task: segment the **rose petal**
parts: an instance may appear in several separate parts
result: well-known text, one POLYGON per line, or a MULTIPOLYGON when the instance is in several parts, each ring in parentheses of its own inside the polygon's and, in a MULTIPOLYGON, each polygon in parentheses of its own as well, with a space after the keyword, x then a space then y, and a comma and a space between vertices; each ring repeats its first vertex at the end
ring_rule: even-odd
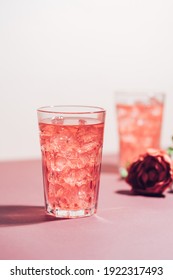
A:
POLYGON ((148 173, 148 179, 151 181, 155 181, 156 182, 158 178, 158 173, 153 169, 151 169, 148 173))
POLYGON ((145 185, 148 180, 148 174, 147 173, 143 173, 141 177, 142 177, 142 180, 145 185))
POLYGON ((148 148, 147 150, 147 154, 155 157, 156 156, 157 156, 159 152, 158 151, 158 150, 152 148, 148 148))
POLYGON ((159 181, 163 181, 166 177, 166 175, 165 171, 162 171, 159 175, 159 181))
POLYGON ((170 157, 165 153, 164 155, 163 153, 163 157, 166 162, 171 165, 172 165, 172 162, 170 157))
POLYGON ((155 167, 155 168, 158 172, 162 172, 164 170, 163 165, 158 162, 156 162, 155 167))
POLYGON ((158 159, 160 163, 160 164, 162 167, 162 168, 166 170, 168 166, 168 164, 164 159, 163 157, 159 157, 159 159, 158 159))

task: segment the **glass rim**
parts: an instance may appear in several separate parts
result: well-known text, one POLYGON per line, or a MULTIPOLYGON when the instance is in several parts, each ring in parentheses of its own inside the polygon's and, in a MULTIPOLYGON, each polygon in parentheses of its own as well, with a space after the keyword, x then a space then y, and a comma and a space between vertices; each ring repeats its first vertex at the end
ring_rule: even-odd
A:
POLYGON ((40 113, 57 114, 89 114, 100 113, 104 113, 106 110, 104 108, 96 106, 78 105, 52 105, 48 106, 39 107, 36 112, 40 113), (81 108, 84 110, 79 110, 79 108, 81 108), (76 111, 72 110, 73 107, 75 110, 76 111), (63 108, 65 109, 67 110, 63 110, 63 108), (70 109, 71 108, 71 111, 70 109), (56 110, 57 109, 59 110, 56 110))
POLYGON ((115 95, 129 96, 129 97, 134 96, 140 96, 149 97, 160 96, 165 97, 166 95, 166 93, 162 91, 154 91, 150 90, 152 91, 146 90, 147 91, 143 90, 144 91, 140 90, 142 91, 138 90, 133 90, 135 91, 131 90, 129 91, 127 90, 116 90, 118 91, 114 91, 115 95))

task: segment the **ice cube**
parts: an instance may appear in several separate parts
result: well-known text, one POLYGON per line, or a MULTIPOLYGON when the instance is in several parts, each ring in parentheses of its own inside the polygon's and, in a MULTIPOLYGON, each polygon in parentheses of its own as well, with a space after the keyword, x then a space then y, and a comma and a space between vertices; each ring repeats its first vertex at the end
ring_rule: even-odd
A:
POLYGON ((65 158, 58 156, 56 156, 51 162, 51 167, 53 171, 57 171, 59 172, 63 170, 66 166, 67 160, 65 158))
POLYGON ((50 198, 53 197, 54 197, 55 192, 54 188, 54 184, 51 184, 51 182, 48 186, 48 194, 50 198))
POLYGON ((123 135, 122 137, 122 141, 128 143, 132 143, 130 144, 134 143, 132 144, 136 143, 136 137, 135 136, 131 134, 126 134, 128 135, 123 135))
POLYGON ((62 128, 60 132, 53 137, 52 137, 50 141, 54 151, 58 152, 63 155, 64 154, 66 154, 68 150, 70 150, 72 145, 74 141, 74 139, 73 135, 68 129, 62 128))
POLYGON ((79 128, 76 134, 76 138, 80 144, 86 143, 94 141, 98 141, 99 134, 97 128, 91 127, 83 126, 79 126, 79 128))
POLYGON ((90 178, 90 174, 89 174, 87 169, 85 168, 83 169, 73 169, 68 172, 64 177, 64 179, 65 183, 66 183, 72 186, 76 186, 75 185, 79 187, 87 183, 87 182, 90 178))
POLYGON ((79 121, 79 125, 84 125, 88 122, 87 121, 83 119, 79 119, 78 123, 79 121))
POLYGON ((88 142, 90 143, 86 143, 81 146, 79 150, 78 148, 78 152, 79 154, 86 153, 98 148, 98 146, 99 146, 97 142, 88 142))
POLYGON ((48 182, 52 183, 53 184, 57 183, 56 182, 55 179, 54 172, 50 171, 49 173, 48 171, 47 178, 48 182))
POLYGON ((64 119, 63 116, 56 116, 51 119, 52 124, 60 124, 60 125, 64 123, 64 119))
POLYGON ((158 106, 154 108, 153 108, 152 112, 151 112, 153 116, 160 116, 162 113, 162 108, 158 106))
POLYGON ((89 161, 89 156, 88 158, 87 154, 81 154, 77 162, 77 167, 79 168, 83 168, 87 165, 89 161))
POLYGON ((161 104, 161 102, 159 101, 160 100, 155 97, 151 97, 150 100, 150 104, 153 106, 157 106, 161 104))
POLYGON ((138 127, 139 126, 143 126, 144 124, 144 120, 142 119, 138 119, 137 122, 138 127))
POLYGON ((119 118, 124 117, 127 115, 127 110, 123 108, 119 107, 117 107, 117 113, 119 118))

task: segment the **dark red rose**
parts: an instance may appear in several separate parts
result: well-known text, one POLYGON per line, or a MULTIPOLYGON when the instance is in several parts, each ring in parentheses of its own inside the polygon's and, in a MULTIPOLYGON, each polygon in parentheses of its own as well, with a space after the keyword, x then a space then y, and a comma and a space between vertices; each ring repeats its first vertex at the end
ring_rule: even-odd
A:
POLYGON ((132 186, 132 190, 137 193, 142 194, 162 194, 166 188, 170 187, 173 180, 173 169, 172 162, 169 156, 163 151, 152 149, 148 149, 146 154, 139 156, 138 160, 137 160, 130 165, 128 169, 128 175, 126 178, 126 182, 132 186))

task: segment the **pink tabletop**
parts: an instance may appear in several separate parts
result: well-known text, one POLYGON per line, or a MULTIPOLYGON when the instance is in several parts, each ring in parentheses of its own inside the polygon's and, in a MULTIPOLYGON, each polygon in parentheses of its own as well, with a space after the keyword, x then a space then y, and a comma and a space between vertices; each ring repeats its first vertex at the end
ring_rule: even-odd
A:
POLYGON ((131 195, 129 186, 124 181, 120 180, 116 170, 116 160, 114 155, 104 156, 102 170, 98 210, 97 214, 91 217, 76 219, 55 219, 49 216, 45 215, 42 183, 41 164, 40 160, 34 160, 10 162, 0 162, 0 169, 1 184, 0 193, 0 259, 11 259, 15 260, 22 259, 53 259, 80 259, 84 260, 99 259, 118 259, 122 260, 127 259, 173 259, 173 194, 168 191, 165 192, 165 196, 160 198, 153 197, 135 196, 131 195))

